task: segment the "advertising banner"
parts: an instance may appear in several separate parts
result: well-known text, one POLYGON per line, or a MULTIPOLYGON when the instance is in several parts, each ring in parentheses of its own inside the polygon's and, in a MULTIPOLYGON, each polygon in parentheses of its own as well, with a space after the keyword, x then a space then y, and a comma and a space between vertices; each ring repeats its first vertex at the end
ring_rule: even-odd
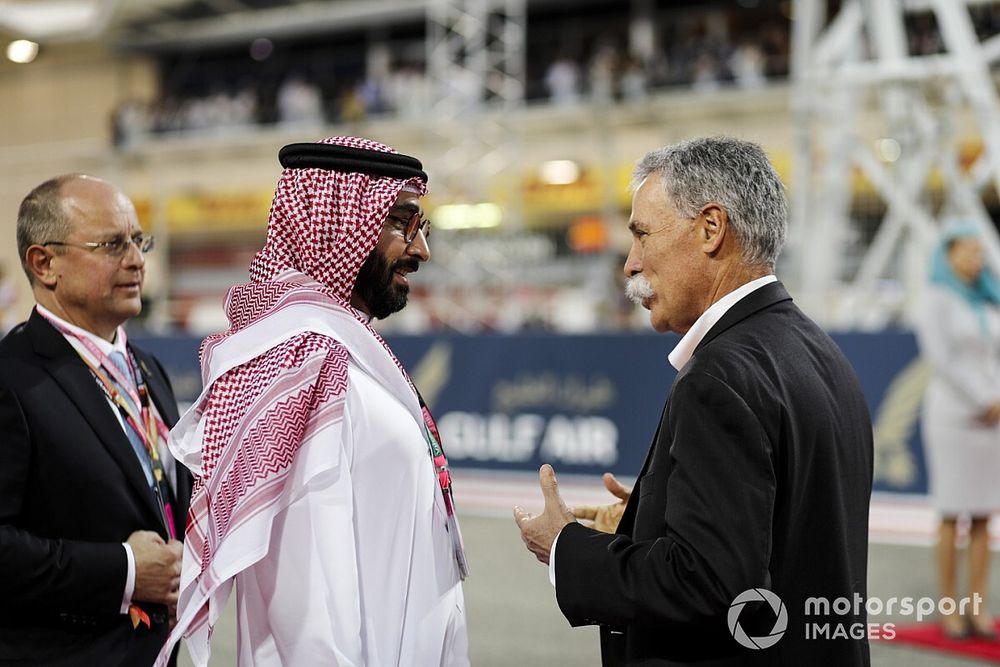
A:
MULTIPOLYGON (((450 461, 456 467, 524 471, 549 461, 562 473, 597 474, 608 471, 627 476, 637 474, 663 410, 675 372, 666 357, 678 339, 672 335, 640 334, 611 334, 576 336, 536 335, 425 336, 396 336, 388 340, 436 416, 450 461)), ((926 494, 927 478, 919 432, 920 405, 930 371, 918 358, 915 340, 910 333, 839 334, 833 337, 856 369, 869 403, 875 434, 875 488, 880 491, 926 494)), ((201 389, 197 358, 198 339, 182 337, 148 338, 139 342, 158 356, 168 370, 180 402, 191 402, 201 389)))

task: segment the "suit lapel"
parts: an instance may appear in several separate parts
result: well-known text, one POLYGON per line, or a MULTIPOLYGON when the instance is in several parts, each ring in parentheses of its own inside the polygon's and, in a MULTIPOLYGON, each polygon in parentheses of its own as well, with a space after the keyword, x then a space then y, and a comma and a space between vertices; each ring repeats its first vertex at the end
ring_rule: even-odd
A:
POLYGON ((93 429, 97 437, 121 469, 136 495, 156 520, 157 526, 162 522, 152 493, 146 482, 145 475, 129 440, 111 409, 104 394, 98 387, 93 376, 76 351, 57 330, 36 311, 32 311, 27 327, 36 352, 45 359, 45 368, 74 404, 93 429))
POLYGON ((173 395, 161 373, 157 372, 155 364, 150 357, 140 350, 138 350, 130 345, 129 347, 137 361, 153 402, 158 412, 168 427, 172 427, 178 419, 177 409, 173 399, 173 395))
MULTIPOLYGON (((129 347, 137 361, 153 402, 160 416, 168 427, 175 425, 178 420, 178 414, 174 396, 166 378, 152 357, 130 345, 129 347)), ((179 531, 183 534, 188 507, 188 500, 190 496, 190 477, 183 465, 175 461, 175 471, 176 488, 171 490, 173 502, 174 521, 179 531)))
POLYGON ((637 483, 646 474, 650 466, 655 448, 659 440, 669 403, 669 398, 665 403, 661 412, 661 416, 652 440, 637 478, 637 483))
POLYGON ((636 483, 632 491, 616 530, 617 534, 631 535, 638 503, 638 499, 641 492, 641 482, 651 464, 654 451, 658 444, 669 401, 666 401, 657 428, 650 445, 647 450, 646 456, 636 480, 636 483))

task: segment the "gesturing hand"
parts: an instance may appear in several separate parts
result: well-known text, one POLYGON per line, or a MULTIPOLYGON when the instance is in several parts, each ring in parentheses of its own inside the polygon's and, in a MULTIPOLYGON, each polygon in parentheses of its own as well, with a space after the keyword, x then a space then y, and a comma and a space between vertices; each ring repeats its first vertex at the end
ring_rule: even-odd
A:
POLYGON ((569 511, 559 494, 557 481, 553 468, 548 463, 540 467, 539 476, 540 485, 544 500, 544 511, 536 516, 526 513, 520 506, 515 506, 513 512, 515 521, 520 529, 522 539, 527 547, 541 563, 548 564, 553 542, 564 526, 575 521, 573 514, 569 511))
POLYGON ((630 496, 631 490, 622 485, 611 473, 604 473, 603 482, 610 493, 620 500, 612 504, 597 506, 579 506, 572 508, 572 514, 578 519, 593 521, 592 526, 595 530, 607 533, 615 532, 630 496))

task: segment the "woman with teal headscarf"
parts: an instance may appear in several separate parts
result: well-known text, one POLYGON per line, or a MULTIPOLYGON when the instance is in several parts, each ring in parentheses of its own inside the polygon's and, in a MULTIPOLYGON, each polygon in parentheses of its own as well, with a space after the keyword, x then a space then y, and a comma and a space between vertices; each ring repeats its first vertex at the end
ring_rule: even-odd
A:
POLYGON ((917 330, 921 352, 932 368, 932 378, 924 399, 922 426, 923 438, 928 457, 931 492, 941 518, 936 555, 941 596, 957 600, 957 520, 961 515, 971 518, 968 553, 969 571, 969 597, 980 595, 982 602, 964 617, 956 613, 942 616, 942 631, 954 640, 973 635, 992 640, 998 638, 988 606, 988 571, 990 559, 988 525, 989 514, 1000 509, 1000 283, 985 264, 979 227, 969 221, 954 221, 946 227, 933 256, 925 309, 917 330))

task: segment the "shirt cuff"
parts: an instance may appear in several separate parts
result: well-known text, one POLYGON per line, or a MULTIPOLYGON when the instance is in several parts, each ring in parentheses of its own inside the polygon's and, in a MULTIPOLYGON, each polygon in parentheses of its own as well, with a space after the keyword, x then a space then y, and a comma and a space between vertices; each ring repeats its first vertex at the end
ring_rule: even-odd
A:
POLYGON ((122 614, 127 614, 132 598, 134 592, 136 571, 134 556, 132 549, 127 543, 122 543, 126 553, 127 559, 127 574, 120 612, 122 614))
POLYGON ((551 546, 549 557, 549 581, 554 589, 556 585, 555 568, 555 550, 559 535, 557 534, 551 546))

